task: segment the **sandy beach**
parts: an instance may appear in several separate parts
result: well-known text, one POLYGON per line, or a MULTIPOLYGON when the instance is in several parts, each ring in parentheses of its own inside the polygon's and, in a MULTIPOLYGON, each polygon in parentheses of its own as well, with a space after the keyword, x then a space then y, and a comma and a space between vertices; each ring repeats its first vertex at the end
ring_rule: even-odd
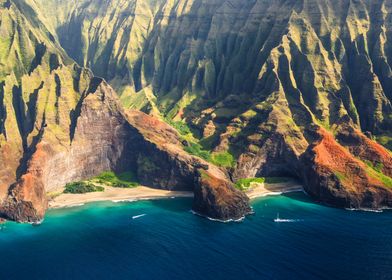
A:
POLYGON ((76 206, 85 204, 86 203, 104 201, 125 201, 149 199, 155 199, 177 197, 193 197, 193 193, 184 191, 171 191, 155 189, 142 186, 128 189, 120 188, 115 188, 106 186, 104 192, 96 192, 81 194, 61 194, 55 197, 49 201, 49 208, 59 208, 76 206))
POLYGON ((279 195, 283 193, 293 192, 298 191, 302 191, 303 189, 302 185, 299 184, 295 182, 289 182, 270 184, 265 183, 261 184, 258 184, 254 187, 250 188, 246 193, 247 195, 250 199, 254 199, 260 197, 271 195, 279 195))
MULTIPOLYGON (((106 186, 104 192, 96 192, 81 194, 66 194, 62 193, 49 200, 49 208, 56 208, 71 207, 93 202, 108 201, 127 201, 149 199, 156 199, 176 197, 193 197, 193 193, 184 191, 172 191, 162 190, 141 186, 129 189, 117 188, 106 186)), ((302 186, 294 182, 284 182, 286 183, 266 184, 257 184, 246 192, 247 196, 251 199, 271 195, 278 195, 284 193, 298 191, 302 191, 302 186)))

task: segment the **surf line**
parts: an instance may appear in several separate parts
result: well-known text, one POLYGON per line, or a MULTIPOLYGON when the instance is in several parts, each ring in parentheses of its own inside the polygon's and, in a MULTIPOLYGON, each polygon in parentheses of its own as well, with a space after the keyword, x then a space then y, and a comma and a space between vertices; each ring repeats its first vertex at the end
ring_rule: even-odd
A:
POLYGON ((132 216, 132 219, 137 219, 145 216, 148 214, 142 214, 138 215, 132 216))

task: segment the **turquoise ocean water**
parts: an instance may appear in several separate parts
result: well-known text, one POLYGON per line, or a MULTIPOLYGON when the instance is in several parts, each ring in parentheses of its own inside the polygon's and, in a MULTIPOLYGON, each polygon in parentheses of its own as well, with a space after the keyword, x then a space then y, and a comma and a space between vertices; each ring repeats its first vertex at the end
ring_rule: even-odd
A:
POLYGON ((3 225, 0 231, 0 279, 209 279, 392 279, 392 211, 377 213, 341 210, 314 204, 302 192, 279 196, 262 198, 253 201, 253 206, 256 213, 240 223, 223 223, 213 222, 190 213, 191 198, 116 203, 108 202, 90 204, 74 208, 50 210, 43 224, 37 226, 9 223, 3 225), (285 223, 274 223, 277 213, 284 219, 292 220, 285 223), (131 217, 143 215, 136 219, 131 217))

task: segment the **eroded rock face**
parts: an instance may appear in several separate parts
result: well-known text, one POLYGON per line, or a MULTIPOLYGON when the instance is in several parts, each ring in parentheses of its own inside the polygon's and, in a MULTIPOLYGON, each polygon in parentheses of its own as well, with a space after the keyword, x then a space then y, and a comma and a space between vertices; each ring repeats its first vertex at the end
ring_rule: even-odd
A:
POLYGON ((96 175, 105 170, 121 170, 128 167, 128 163, 126 147, 130 130, 129 126, 122 116, 121 108, 117 102, 113 91, 103 80, 92 78, 90 85, 94 91, 90 88, 81 99, 79 116, 74 115, 74 132, 71 139, 65 140, 53 136, 49 130, 53 123, 45 124, 41 127, 41 136, 32 153, 31 157, 25 163, 26 167, 19 180, 10 188, 8 198, 3 202, 2 215, 9 219, 21 221, 30 221, 42 219, 47 206, 45 193, 62 187, 67 183, 91 177, 96 175))
MULTIPOLYGON (((383 181, 383 175, 379 173, 371 167, 355 157, 346 149, 337 142, 330 133, 321 128, 316 131, 320 139, 310 146, 301 159, 303 166, 302 173, 305 189, 309 195, 319 201, 330 205, 347 208, 361 208, 378 209, 392 206, 392 187, 387 178, 383 181)), ((360 145, 356 149, 362 150, 360 145)), ((385 154, 386 150, 380 150, 385 154)), ((379 156, 374 153, 374 157, 379 156)), ((361 135, 356 136, 361 138, 361 135)))
POLYGON ((207 216, 211 218, 225 221, 230 220, 238 220, 243 218, 252 211, 249 205, 249 198, 243 193, 235 189, 232 184, 225 180, 217 178, 203 170, 199 170, 196 179, 197 181, 195 185, 193 208, 199 214, 207 216))
POLYGON ((204 205, 204 209, 198 209, 205 215, 223 219, 237 218, 247 213, 243 211, 248 203, 246 197, 229 185, 228 180, 224 172, 198 158, 189 155, 183 150, 176 131, 165 123, 143 113, 135 111, 124 113, 112 89, 102 79, 92 78, 88 93, 81 99, 80 113, 75 121, 75 128, 72 140, 69 146, 62 145, 53 139, 46 137, 44 130, 41 142, 37 144, 36 149, 28 163, 26 172, 11 188, 7 197, 0 208, 0 213, 5 218, 22 222, 36 222, 42 219, 47 207, 46 192, 63 186, 67 183, 89 178, 107 170, 123 171, 132 169, 136 171, 142 183, 148 186, 172 190, 193 190, 199 187, 199 181, 195 179, 198 168, 205 168, 208 174, 213 174, 220 180, 213 184, 203 183, 203 188, 218 196, 223 195, 217 200, 211 200, 206 197, 195 196, 197 200, 196 206, 204 205), (208 205, 216 201, 220 201, 214 206, 208 205))
POLYGON ((33 223, 40 222, 43 218, 48 205, 45 189, 41 179, 33 174, 26 174, 14 185, 9 189, 9 195, 6 199, 0 206, 0 215, 4 218, 20 222, 28 222, 33 223))
POLYGON ((195 209, 204 214, 223 219, 240 217, 248 211, 246 197, 232 188, 226 172, 184 152, 176 131, 154 118, 138 112, 123 112, 111 88, 87 70, 76 66, 67 54, 82 65, 91 66, 95 73, 103 76, 119 90, 124 105, 156 114, 163 113, 186 121, 210 144, 213 152, 232 152, 237 158, 236 166, 229 170, 233 178, 290 175, 303 180, 306 189, 315 199, 335 206, 378 208, 390 205, 391 173, 391 153, 371 139, 376 139, 386 147, 391 147, 392 113, 391 97, 390 36, 391 23, 386 15, 392 11, 392 7, 381 0, 369 1, 252 1, 238 7, 224 0, 209 1, 133 1, 123 0, 66 2, 68 1, 5 1, 0 7, 0 33, 14 40, 6 40, 0 54, 0 199, 2 216, 21 221, 40 220, 46 208, 45 192, 62 186, 68 182, 87 178, 106 170, 136 170, 143 184, 166 189, 195 190, 195 209))
POLYGON ((248 196, 233 187, 225 171, 197 157, 190 155, 183 151, 176 131, 166 124, 152 117, 137 111, 131 111, 126 113, 127 119, 134 128, 143 136, 143 140, 137 144, 137 173, 141 183, 151 186, 172 190, 194 190, 194 196, 193 209, 200 214, 212 218, 222 220, 238 220, 251 212, 248 196))
POLYGON ((384 174, 392 178, 392 159, 391 152, 386 149, 382 146, 374 141, 373 141, 363 134, 360 130, 351 127, 346 125, 339 128, 336 138, 339 143, 345 147, 356 157, 362 160, 375 167, 384 174))

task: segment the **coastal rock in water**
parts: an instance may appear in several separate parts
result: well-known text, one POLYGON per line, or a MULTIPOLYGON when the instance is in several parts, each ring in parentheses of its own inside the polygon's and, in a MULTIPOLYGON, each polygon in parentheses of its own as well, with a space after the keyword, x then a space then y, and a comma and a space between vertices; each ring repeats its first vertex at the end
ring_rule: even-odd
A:
POLYGON ((227 181, 215 177, 209 173, 203 170, 199 170, 196 184, 195 185, 194 195, 193 210, 199 214, 207 216, 211 218, 225 221, 230 220, 237 220, 241 219, 252 211, 249 205, 249 198, 244 193, 237 190, 227 181))
POLYGON ((338 142, 349 150, 351 154, 360 159, 366 163, 371 167, 378 169, 379 172, 381 172, 387 176, 392 177, 392 159, 391 152, 386 149, 381 145, 367 137, 359 130, 349 126, 345 125, 339 127, 338 132, 336 138, 338 142))
POLYGON ((50 113, 46 114, 46 118, 40 128, 39 134, 31 148, 26 150, 21 160, 21 164, 15 172, 21 175, 10 188, 0 207, 0 215, 8 219, 24 222, 38 221, 42 219, 47 208, 46 193, 60 188, 71 182, 87 179, 107 170, 116 170, 121 171, 130 166, 126 146, 131 132, 131 128, 122 115, 121 108, 118 103, 114 92, 102 79, 87 77, 90 81, 85 93, 81 96, 75 108, 68 112, 61 108, 61 117, 72 115, 68 126, 63 126, 61 131, 56 124, 56 118, 52 119, 50 113))
POLYGON ((22 177, 20 181, 13 186, 11 186, 10 195, 0 207, 0 212, 1 216, 7 219, 22 222, 27 222, 34 223, 42 220, 48 205, 45 189, 40 179, 31 174, 27 174, 22 177))
MULTIPOLYGON (((90 81, 85 93, 81 97, 71 115, 70 129, 64 134, 64 139, 60 139, 61 134, 52 132, 54 123, 48 118, 41 127, 40 137, 30 155, 26 155, 23 174, 9 190, 8 195, 3 201, 0 207, 0 215, 5 218, 21 222, 37 222, 43 219, 47 206, 46 192, 57 189, 70 182, 88 179, 110 169, 119 172, 127 170, 136 170, 142 184, 157 188, 172 190, 187 190, 191 191, 195 189, 195 176, 197 168, 203 167, 216 176, 222 184, 207 186, 213 189, 219 187, 219 193, 242 193, 229 187, 228 179, 225 172, 199 158, 190 155, 184 151, 180 140, 177 131, 162 121, 138 111, 130 111, 124 112, 117 99, 116 94, 104 80, 89 76, 90 81), (224 191, 227 186, 228 190, 224 191)), ((211 208, 230 205, 231 210, 211 212, 214 218, 226 219, 235 218, 246 213, 232 210, 238 205, 243 208, 245 203, 249 207, 247 199, 239 203, 238 196, 222 196, 217 206, 210 205, 211 208)), ((216 202, 212 200, 207 200, 203 204, 216 202)), ((211 211, 207 211, 202 214, 209 215, 211 211)))
POLYGON ((386 15, 392 13, 392 7, 381 0, 367 1, 247 1, 239 9, 225 0, 203 1, 120 1, 122 9, 118 9, 118 0, 99 1, 81 0, 74 4, 69 1, 39 0, 5 1, 0 7, 0 33, 5 38, 0 55, 0 216, 21 221, 32 221, 41 219, 46 209, 45 193, 63 186, 69 182, 86 179, 108 170, 119 171, 134 170, 144 185, 171 190, 195 190, 194 209, 203 214, 225 219, 237 218, 247 212, 249 206, 245 196, 231 187, 231 179, 271 176, 293 176, 303 181, 309 194, 317 200, 336 206, 378 208, 391 205, 392 173, 391 153, 385 148, 392 149, 392 75, 389 58, 391 21, 386 15), (157 119, 136 111, 124 111, 122 106, 182 121, 192 129, 212 154, 226 158, 226 171, 185 152, 183 147, 193 143, 181 139, 173 128, 157 119), (104 80, 96 77, 88 70, 75 65, 75 61, 90 68, 111 83, 119 93, 123 106, 117 101, 117 95, 104 80))
POLYGON ((205 161, 197 157, 190 155, 183 150, 177 133, 173 128, 151 116, 138 111, 130 111, 125 114, 129 122, 142 136, 136 147, 131 150, 137 150, 137 171, 139 179, 142 184, 159 188, 174 190, 190 190, 194 191, 194 195, 193 210, 200 214, 214 219, 225 220, 238 220, 251 212, 248 196, 233 187, 226 173, 212 164, 205 161))
MULTIPOLYGON (((392 206, 392 181, 378 169, 366 164, 352 155, 349 151, 337 142, 330 133, 320 127, 317 132, 320 139, 310 146, 307 151, 302 157, 303 169, 302 177, 304 181, 304 185, 305 189, 309 195, 320 202, 339 207, 350 208, 359 208, 378 209, 392 206)), ((384 155, 386 150, 382 150, 384 155)))

